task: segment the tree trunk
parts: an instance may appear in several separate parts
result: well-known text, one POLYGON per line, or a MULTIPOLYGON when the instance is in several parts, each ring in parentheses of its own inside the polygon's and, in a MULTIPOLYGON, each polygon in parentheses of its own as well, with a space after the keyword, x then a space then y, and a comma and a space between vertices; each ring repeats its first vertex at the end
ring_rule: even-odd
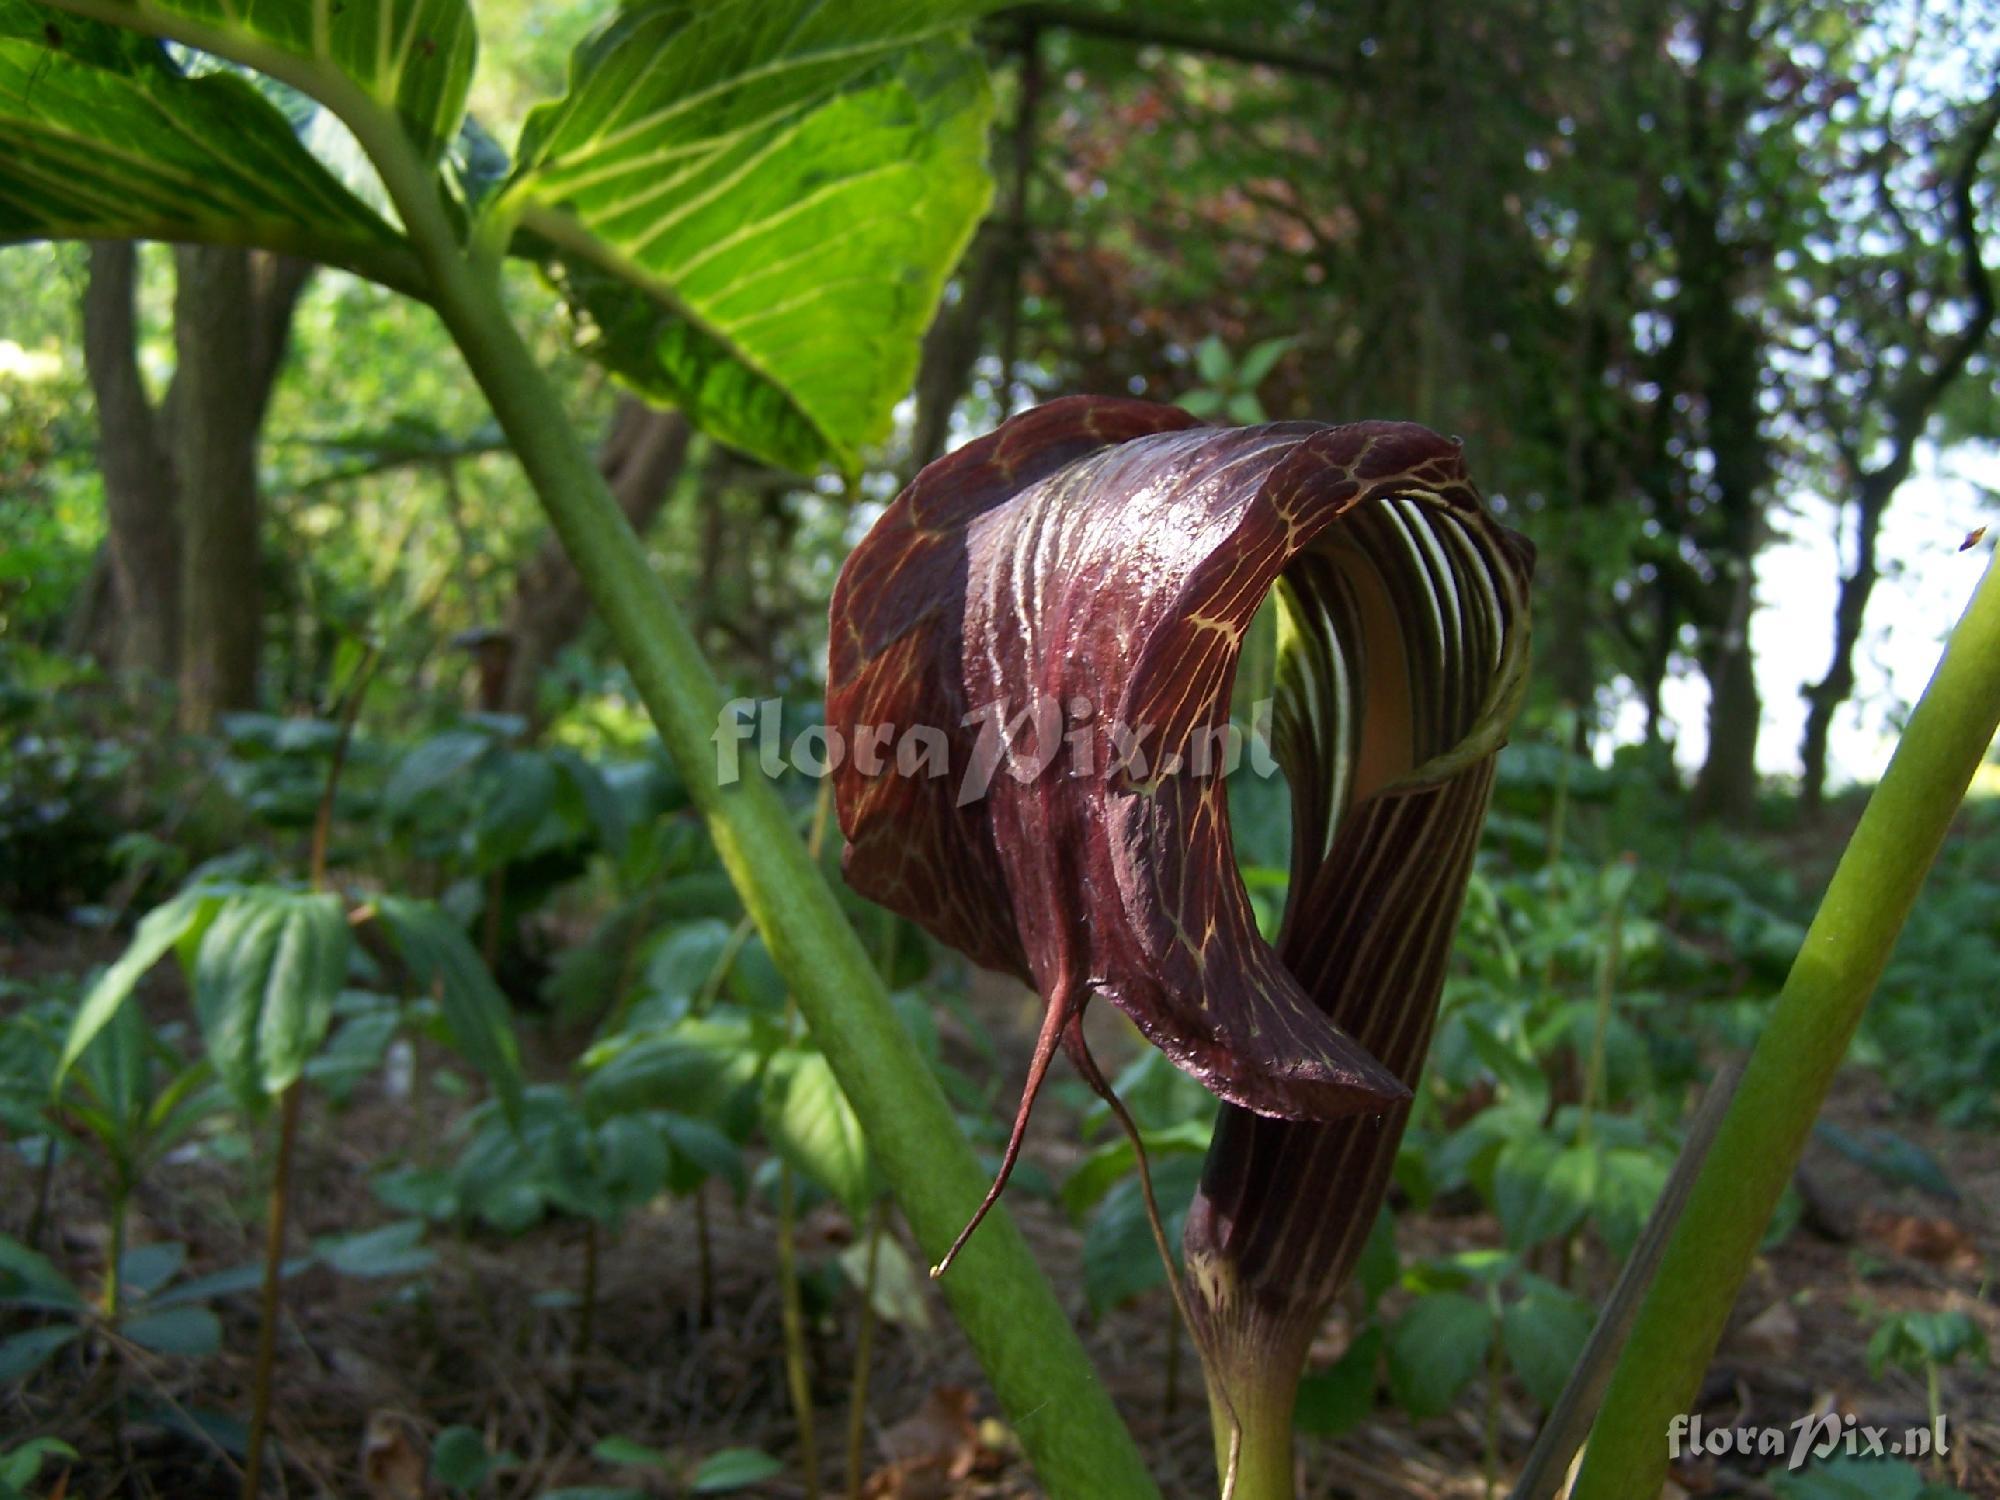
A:
POLYGON ((1705 639, 1701 656, 1711 692, 1708 753, 1695 785, 1695 812, 1702 816, 1741 821, 1754 811, 1757 780, 1756 754, 1761 712, 1749 631, 1755 607, 1756 561, 1766 537, 1764 507, 1771 476, 1770 447, 1760 428, 1757 373, 1763 359, 1759 330, 1736 310, 1729 291, 1737 282, 1730 259, 1717 261, 1711 290, 1697 325, 1705 366, 1702 383, 1707 407, 1706 435, 1713 460, 1711 507, 1701 518, 1717 527, 1706 548, 1714 574, 1696 608, 1705 639))
POLYGON ((1761 718, 1761 708, 1748 629, 1754 584, 1747 575, 1738 584, 1739 593, 1729 626, 1720 632, 1702 662, 1710 687, 1707 753, 1692 795, 1697 816, 1741 823, 1754 813, 1757 786, 1756 755, 1761 718))
POLYGON ((1006 238, 988 227, 979 233, 959 275, 957 301, 940 308, 924 340, 915 390, 916 406, 904 482, 943 454, 949 440, 951 415, 968 390, 988 313, 1006 261, 1013 254, 1006 238))
POLYGON ((1009 133, 1012 168, 1004 234, 1007 241, 999 294, 999 415, 1003 420, 1013 413, 1013 392, 1020 349, 1022 284, 1035 250, 1030 198, 1036 147, 1036 119, 1045 84, 1040 27, 1031 15, 1022 19, 1019 32, 1020 68, 1016 114, 1009 133))
POLYGON ((1861 636, 1867 605, 1878 577, 1877 544, 1881 523, 1894 487, 1864 482, 1857 510, 1857 550, 1854 570, 1841 578, 1836 603, 1832 652, 1828 670, 1821 679, 1801 690, 1809 705, 1801 746, 1801 803, 1808 816, 1818 813, 1823 802, 1831 724, 1839 708, 1853 692, 1855 681, 1852 656, 1861 636))
POLYGON ((1762 714, 1749 629, 1755 608, 1756 560, 1765 539, 1764 504, 1770 477, 1769 446, 1760 429, 1756 372, 1761 362, 1758 331, 1719 295, 1703 339, 1709 363, 1706 378, 1709 447, 1713 456, 1713 512, 1720 529, 1708 549, 1716 574, 1700 607, 1706 639, 1701 657, 1711 690, 1708 752, 1694 791, 1696 815, 1742 821, 1754 812, 1757 783, 1756 751, 1762 714))
POLYGON ((169 403, 181 497, 182 578, 179 677, 181 723, 190 730, 207 730, 221 712, 255 707, 262 638, 262 611, 258 437, 270 392, 284 356, 292 310, 310 272, 302 263, 230 247, 195 246, 178 248, 175 317, 177 368, 169 403))
MULTIPOLYGON (((551 536, 521 572, 505 625, 512 649, 504 701, 506 711, 532 720, 541 676, 564 646, 576 637, 590 615, 584 585, 559 542, 551 536)), ((680 413, 652 408, 629 396, 620 399, 597 462, 620 508, 636 532, 644 534, 656 519, 685 463, 690 435, 689 425, 680 413)))
MULTIPOLYGON (((90 247, 89 278, 83 298, 84 357, 98 412, 100 465, 105 487, 112 663, 119 671, 171 681, 176 674, 180 628, 181 547, 174 472, 138 368, 135 306, 136 248, 131 242, 96 242, 90 247)), ((74 638, 86 646, 99 632, 80 624, 74 638)))
POLYGON ((1543 662, 1560 703, 1575 710, 1577 739, 1585 742, 1596 723, 1598 666, 1591 644, 1593 618, 1589 593, 1591 580, 1589 563, 1573 550, 1566 550, 1554 560, 1548 592, 1549 628, 1543 662))
POLYGON ((115 669, 120 666, 122 620, 108 542, 99 546, 86 578, 73 598, 60 635, 60 648, 65 654, 93 661, 102 667, 115 669))
MULTIPOLYGON (((1663 701, 1664 687, 1671 664, 1682 613, 1677 590, 1671 576, 1663 569, 1658 571, 1647 601, 1651 629, 1646 634, 1646 644, 1639 654, 1640 664, 1639 690, 1645 714, 1645 744, 1656 749, 1665 743, 1663 701)), ((1670 767, 1672 757, 1664 757, 1670 767)))
MULTIPOLYGON (((1991 277, 1984 260, 1973 193, 1981 159, 2000 130, 2000 92, 1995 92, 1970 128, 1949 190, 1955 216, 1953 226, 1967 306, 1963 323, 1931 359, 1907 358, 1901 378, 1891 385, 1884 403, 1890 448, 1889 458, 1872 470, 1861 471, 1859 435, 1845 438, 1841 447, 1857 480, 1857 549, 1855 570, 1841 579, 1836 605, 1833 653, 1826 676, 1803 691, 1810 708, 1801 746, 1802 775, 1801 800, 1808 815, 1818 812, 1823 800, 1828 741, 1834 715, 1854 689, 1852 654, 1858 643, 1870 594, 1878 578, 1877 541, 1886 511, 1913 464, 1917 445, 1934 412, 1960 377, 1994 322, 1996 307, 1991 277)), ((1873 394, 1877 382, 1871 377, 1867 389, 1873 394)))

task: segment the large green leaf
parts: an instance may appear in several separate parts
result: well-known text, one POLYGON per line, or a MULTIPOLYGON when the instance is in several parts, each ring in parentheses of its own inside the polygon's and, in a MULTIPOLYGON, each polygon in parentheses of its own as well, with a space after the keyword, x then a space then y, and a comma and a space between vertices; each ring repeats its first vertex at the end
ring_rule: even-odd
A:
POLYGON ((1338 1437, 1357 1425, 1374 1408, 1378 1369, 1384 1337, 1381 1328, 1371 1325, 1357 1334, 1341 1359, 1325 1371, 1309 1374, 1301 1381, 1295 1401, 1294 1425, 1301 1431, 1324 1437, 1338 1437))
POLYGON ((420 283, 413 257, 398 234, 336 179, 300 142, 287 115, 245 77, 228 69, 184 73, 158 42, 27 0, 0 0, 0 241, 45 238, 144 238, 261 246, 341 265, 408 291, 420 283))
POLYGON ((9 1384, 26 1378, 63 1348, 77 1339, 84 1330, 77 1324, 53 1324, 31 1329, 0 1341, 0 1384, 9 1384))
POLYGON ((1594 1319, 1589 1303, 1553 1285, 1535 1286, 1503 1310, 1500 1332, 1509 1362, 1534 1399, 1545 1408, 1553 1407, 1565 1386, 1591 1332, 1594 1319))
POLYGON ((783 1472, 783 1464, 757 1449, 730 1448, 718 1451, 702 1461, 691 1482, 691 1490, 697 1494, 726 1493, 768 1480, 783 1472))
POLYGON ((1569 1233, 1584 1219, 1594 1201, 1600 1158, 1590 1146, 1559 1147, 1542 1136, 1527 1136, 1508 1144, 1497 1159, 1494 1182, 1495 1205, 1511 1247, 1523 1249, 1569 1233))
MULTIPOLYGON (((1133 1173, 1138 1160, 1131 1138, 1122 1135, 1087 1156, 1062 1183, 1059 1196, 1065 1211, 1079 1219, 1097 1205, 1116 1184, 1133 1173)), ((1207 1151, 1213 1134, 1210 1120, 1199 1119, 1141 1132, 1150 1162, 1157 1162, 1170 1155, 1183 1154, 1199 1157, 1207 1151)))
POLYGON ((754 1027, 737 1018, 695 1018, 611 1038, 593 1047, 585 1057, 584 1105, 594 1119, 640 1109, 668 1109, 685 1116, 727 1120, 764 1065, 764 1051, 754 1027))
POLYGON ((437 992, 443 1019, 453 1045, 489 1080, 510 1120, 518 1114, 523 1087, 518 1048, 506 999, 460 928, 435 905, 387 895, 376 903, 380 918, 419 984, 437 992))
MULTIPOLYGON (((1146 1213, 1140 1180, 1135 1173, 1119 1181, 1107 1194, 1087 1228, 1082 1254, 1084 1289, 1087 1301, 1095 1313, 1117 1306, 1164 1282, 1166 1274, 1146 1213)), ((1179 1249, 1187 1213, 1203 1168, 1199 1157, 1170 1154, 1153 1161, 1151 1173, 1168 1246, 1179 1249)))
POLYGON ((1440 1292, 1415 1302, 1389 1331, 1387 1343, 1390 1384, 1399 1404, 1414 1417, 1430 1417, 1444 1413, 1483 1367, 1495 1332, 1492 1313, 1480 1302, 1459 1292, 1440 1292))
POLYGON ((78 1455, 68 1444, 51 1437, 39 1437, 9 1448, 0 1458, 0 1494, 4 1494, 7 1486, 23 1491, 38 1475, 44 1459, 75 1459, 78 1455))
POLYGON ((178 1306, 169 1309, 148 1313, 124 1325, 122 1333, 133 1342, 159 1353, 191 1358, 214 1353, 222 1344, 222 1331, 219 1317, 209 1309, 195 1306, 178 1306))
POLYGON ((876 1190, 871 1160, 860 1123, 822 1054, 790 1047, 775 1055, 766 1073, 763 1112, 765 1132, 776 1152, 799 1172, 840 1199, 856 1223, 861 1222, 876 1190))
POLYGON ((79 1312, 85 1305, 84 1298, 46 1257, 6 1235, 0 1235, 0 1303, 63 1312, 79 1312))
MULTIPOLYGON (((120 1010, 140 979, 223 899, 225 893, 215 888, 195 887, 176 896, 143 916, 126 951, 98 978, 82 1002, 70 1027, 54 1076, 57 1084, 120 1010)), ((0 178, 8 170, 4 158, 0 158, 0 178)))
POLYGON ((428 159, 436 160, 455 135, 464 110, 476 53, 476 31, 466 0, 68 0, 63 9, 154 35, 169 37, 245 64, 332 104, 347 117, 369 104, 398 118, 406 135, 428 159))
POLYGON ((210 1058, 224 1084, 246 1106, 278 1094, 300 1077, 306 1062, 326 1036, 335 999, 345 978, 350 938, 341 902, 333 895, 251 887, 228 897, 203 935, 194 965, 194 1008, 210 1058))
POLYGON ((1905 1460, 1883 1456, 1862 1457, 1839 1455, 1815 1462, 1803 1472, 1774 1474, 1771 1489, 1782 1500, 1967 1500, 1965 1492, 1944 1483, 1927 1483, 1921 1470, 1905 1460))
POLYGON ((806 472, 829 460, 852 470, 860 446, 882 438, 914 372, 918 347, 948 273, 992 195, 984 141, 991 104, 982 66, 958 34, 980 7, 965 0, 732 0, 706 5, 660 2, 629 6, 577 51, 568 95, 533 112, 524 129, 514 177, 499 198, 536 241, 557 247, 556 275, 594 332, 594 352, 629 384, 680 407, 716 438, 775 464, 806 472))

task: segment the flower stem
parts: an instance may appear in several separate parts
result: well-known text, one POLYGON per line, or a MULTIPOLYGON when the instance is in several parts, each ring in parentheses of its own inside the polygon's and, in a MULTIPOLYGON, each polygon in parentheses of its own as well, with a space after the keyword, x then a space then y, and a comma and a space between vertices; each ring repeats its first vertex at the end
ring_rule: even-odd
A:
POLYGON ((846 1461, 846 1493, 849 1500, 860 1500, 863 1494, 867 1403, 877 1319, 875 1303, 881 1244, 886 1228, 887 1200, 878 1198, 871 1212, 857 1336, 850 1382, 846 1461))
POLYGON ((1579 1500, 1614 1500, 1658 1491, 1668 1463, 1667 1424, 1691 1401, 1719 1339, 1753 1255, 1921 884, 2000 722, 2000 569, 1989 565, 1840 861, 1691 1194, 1605 1396, 1573 1495, 1579 1500))
POLYGON ((364 647, 364 653, 340 710, 338 729, 314 822, 309 851, 308 870, 311 888, 316 892, 325 888, 331 832, 340 780, 362 703, 380 655, 378 649, 371 643, 364 647))
POLYGON ((280 1314, 280 1289, 291 1185, 291 1169, 297 1133, 301 1093, 296 1080, 282 1094, 279 1136, 268 1206, 267 1231, 260 1305, 260 1317, 253 1378, 252 1411, 247 1439, 242 1494, 245 1500, 258 1500, 269 1415, 277 1322, 280 1314))
POLYGON ((1504 1344, 1497 1298, 1489 1294, 1489 1299, 1493 1304, 1493 1326, 1488 1348, 1484 1417, 1482 1436, 1482 1468, 1484 1500, 1495 1500, 1499 1484, 1499 1431, 1505 1362, 1504 1344))
POLYGON ((790 1163, 781 1158, 777 1249, 787 1385, 796 1420, 805 1493, 809 1500, 818 1500, 819 1472, 814 1407, 805 1341, 804 1317, 797 1270, 795 1231, 796 1203, 795 1179, 790 1163))
MULTIPOLYGON (((1941 1401, 1941 1385, 1938 1362, 1927 1359, 1925 1369, 1926 1385, 1927 1415, 1931 1432, 1936 1435, 1942 1429, 1941 1401)), ((1938 1454, 1933 1455, 1935 1469, 1942 1475, 1944 1469, 1940 1450, 1938 1454)))
POLYGON ((113 1196, 110 1218, 110 1244, 102 1302, 105 1321, 115 1328, 123 1317, 123 1261, 126 1255, 129 1208, 131 1188, 121 1181, 113 1196))
POLYGON ((1282 1361, 1274 1361, 1267 1371, 1272 1379, 1230 1382, 1227 1402, 1219 1394, 1213 1372, 1210 1379, 1210 1410, 1220 1488, 1226 1500, 1294 1500, 1293 1408, 1296 1396, 1296 1373, 1288 1380, 1282 1379, 1282 1361))
POLYGON ((1609 1024, 1612 1017, 1622 955, 1622 940, 1626 902, 1633 882, 1632 856, 1627 855, 1625 868, 1614 867, 1609 877, 1614 886, 1606 926, 1605 945, 1598 973, 1593 1032, 1582 1097, 1579 1106, 1574 1144, 1580 1147, 1589 1144, 1594 1114, 1605 1088, 1606 1049, 1609 1024))

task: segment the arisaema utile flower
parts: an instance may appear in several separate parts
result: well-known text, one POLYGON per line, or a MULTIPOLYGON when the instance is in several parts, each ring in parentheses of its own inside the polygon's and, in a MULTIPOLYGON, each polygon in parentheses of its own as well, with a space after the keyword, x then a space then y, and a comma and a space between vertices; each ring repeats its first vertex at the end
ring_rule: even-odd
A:
POLYGON ((1179 409, 1123 399, 1071 398, 1034 409, 928 467, 890 507, 847 562, 833 599, 827 719, 851 747, 834 783, 849 882, 983 965, 1020 975, 1047 1007, 995 1193, 1013 1166, 1031 1107, 1059 1043, 1091 1084, 1106 1093, 1079 1023, 1092 999, 1108 1002, 1225 1103, 1185 1235, 1187 1307, 1220 1412, 1231 1422, 1283 1422, 1312 1333, 1374 1223, 1436 1013, 1451 941, 1501 746, 1526 677, 1531 546, 1490 517, 1454 443, 1412 423, 1206 427, 1179 409), (1224 774, 1242 745, 1229 715, 1239 655, 1260 605, 1276 591, 1279 650, 1270 738, 1292 793, 1293 841, 1288 902, 1276 943, 1263 940, 1235 862, 1224 774))

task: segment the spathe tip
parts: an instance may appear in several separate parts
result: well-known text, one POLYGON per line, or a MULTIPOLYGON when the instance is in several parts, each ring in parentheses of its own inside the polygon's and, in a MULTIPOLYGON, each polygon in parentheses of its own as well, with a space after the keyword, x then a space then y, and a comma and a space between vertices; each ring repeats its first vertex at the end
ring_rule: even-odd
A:
POLYGON ((1071 1009, 1063 999, 1057 999, 1046 1011, 1017 1114, 999 1169, 984 1198, 939 1262, 929 1269, 929 1278, 935 1281, 943 1276, 1001 1195, 1018 1160, 1031 1110, 1045 1077, 1064 1027, 1072 1017, 1071 1009))

